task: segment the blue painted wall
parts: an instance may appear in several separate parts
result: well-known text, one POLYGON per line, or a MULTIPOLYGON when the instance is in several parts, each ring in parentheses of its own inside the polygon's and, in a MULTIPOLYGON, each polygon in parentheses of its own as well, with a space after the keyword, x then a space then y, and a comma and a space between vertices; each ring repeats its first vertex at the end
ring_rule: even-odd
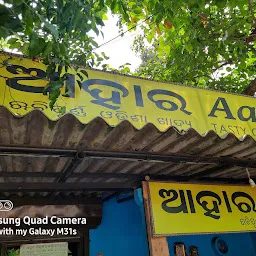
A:
POLYGON ((252 244, 254 248, 254 252, 255 254, 253 255, 256 255, 256 232, 252 233, 251 234, 252 244))
POLYGON ((103 216, 101 225, 95 230, 90 230, 90 256, 96 256, 101 253, 105 256, 132 256, 149 256, 147 238, 144 215, 143 204, 137 200, 133 199, 122 203, 117 203, 116 198, 114 198, 104 203, 103 208, 103 216))
MULTIPOLYGON (((101 225, 96 229, 90 231, 90 256, 97 256, 99 252, 104 256, 148 256, 149 254, 143 205, 141 192, 139 189, 135 195, 135 199, 120 203, 117 203, 116 198, 114 198, 104 203, 103 208, 103 216, 101 225)), ((174 243, 179 242, 185 243, 187 254, 189 256, 189 246, 197 246, 199 251, 199 256, 256 256, 256 233, 241 233, 239 234, 220 234, 177 236, 167 238, 169 248, 170 256, 174 256, 174 243), (228 244, 228 252, 225 254, 218 254, 214 249, 212 242, 214 237, 220 237, 228 244)))
POLYGON ((189 247, 193 245, 194 246, 198 247, 199 256, 217 256, 221 255, 232 256, 256 256, 256 234, 252 233, 241 233, 237 234, 232 234, 200 235, 178 236, 172 237, 168 237, 167 240, 168 242, 170 255, 173 256, 174 254, 174 242, 181 242, 185 244, 187 253, 189 256, 189 247), (220 237, 227 243, 228 247, 228 252, 225 254, 220 254, 215 251, 213 246, 212 241, 214 237, 220 237))

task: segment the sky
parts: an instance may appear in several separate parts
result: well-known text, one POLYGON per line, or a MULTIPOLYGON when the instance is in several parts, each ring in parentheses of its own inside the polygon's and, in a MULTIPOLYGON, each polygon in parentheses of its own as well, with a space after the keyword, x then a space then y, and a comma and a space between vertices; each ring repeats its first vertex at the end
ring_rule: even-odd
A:
MULTIPOLYGON (((110 64, 112 68, 118 69, 118 67, 126 63, 131 63, 130 69, 133 71, 138 67, 141 62, 140 58, 136 56, 134 52, 131 49, 134 38, 142 32, 139 28, 138 30, 130 32, 125 33, 123 37, 120 37, 94 51, 99 54, 103 51, 110 59, 104 62, 110 64)), ((105 26, 101 28, 104 35, 103 39, 101 35, 96 38, 98 45, 100 45, 106 42, 120 34, 118 27, 116 24, 118 19, 117 20, 117 16, 108 15, 108 20, 104 20, 105 26)))

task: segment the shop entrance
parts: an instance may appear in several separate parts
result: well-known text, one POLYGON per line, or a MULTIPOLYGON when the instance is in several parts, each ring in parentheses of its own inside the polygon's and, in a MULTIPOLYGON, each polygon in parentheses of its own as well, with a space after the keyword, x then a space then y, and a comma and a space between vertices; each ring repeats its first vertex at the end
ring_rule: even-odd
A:
POLYGON ((61 238, 56 238, 48 237, 44 239, 40 238, 21 239, 15 238, 13 240, 7 239, 9 240, 2 240, 1 243, 1 256, 19 256, 20 254, 20 249, 22 245, 27 244, 35 244, 39 245, 52 243, 56 243, 67 242, 68 244, 68 256, 89 256, 89 239, 88 235, 85 235, 85 236, 69 238, 65 239, 61 238))
POLYGON ((89 230, 95 228, 101 223, 102 213, 102 205, 100 199, 91 197, 75 198, 60 196, 53 197, 49 196, 44 198, 40 197, 22 198, 10 197, 9 201, 13 204, 13 208, 7 211, 0 211, 1 230, 9 231, 4 235, 0 235, 1 256, 20 256, 20 246, 27 244, 36 244, 43 247, 45 243, 68 243, 68 256, 89 256, 89 230))

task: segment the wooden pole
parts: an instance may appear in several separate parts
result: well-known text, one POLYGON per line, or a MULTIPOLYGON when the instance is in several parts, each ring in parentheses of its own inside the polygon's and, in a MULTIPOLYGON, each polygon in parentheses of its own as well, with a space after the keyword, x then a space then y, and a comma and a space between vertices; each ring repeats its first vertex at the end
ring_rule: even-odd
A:
POLYGON ((149 199, 148 182, 144 181, 142 183, 143 193, 144 203, 146 222, 148 238, 150 253, 151 256, 170 256, 168 245, 166 237, 156 237, 154 238, 152 234, 152 229, 150 213, 149 199))
POLYGON ((82 256, 89 256, 89 249, 90 245, 89 234, 89 230, 85 229, 87 230, 84 230, 80 231, 80 236, 79 251, 79 255, 82 256))

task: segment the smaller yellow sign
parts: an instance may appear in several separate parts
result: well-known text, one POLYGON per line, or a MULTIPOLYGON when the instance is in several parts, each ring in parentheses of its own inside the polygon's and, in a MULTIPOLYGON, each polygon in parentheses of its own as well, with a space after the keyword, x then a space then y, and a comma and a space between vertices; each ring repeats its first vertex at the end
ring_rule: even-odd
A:
POLYGON ((237 232, 256 231, 256 207, 255 203, 256 193, 256 189, 249 186, 213 185, 191 184, 181 183, 149 182, 149 187, 151 215, 153 226, 153 236, 166 236, 186 234, 207 233, 218 233, 237 232))

